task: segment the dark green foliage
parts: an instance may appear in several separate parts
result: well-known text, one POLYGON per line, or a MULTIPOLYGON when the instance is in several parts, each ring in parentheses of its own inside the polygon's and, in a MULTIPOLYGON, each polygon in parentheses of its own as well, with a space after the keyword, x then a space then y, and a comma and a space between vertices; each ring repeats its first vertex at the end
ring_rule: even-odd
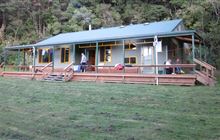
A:
POLYGON ((190 29, 196 29, 203 38, 210 51, 209 62, 220 68, 220 51, 220 40, 219 36, 220 32, 220 1, 216 0, 134 0, 60 0, 37 0, 33 1, 27 0, 1 0, 0 5, 0 40, 1 46, 21 44, 21 42, 30 43, 34 42, 48 36, 55 35, 62 32, 70 32, 75 31, 88 30, 89 24, 92 24, 92 28, 95 29, 103 27, 108 27, 117 26, 123 24, 125 25, 149 22, 180 18, 184 19, 186 26, 190 29))

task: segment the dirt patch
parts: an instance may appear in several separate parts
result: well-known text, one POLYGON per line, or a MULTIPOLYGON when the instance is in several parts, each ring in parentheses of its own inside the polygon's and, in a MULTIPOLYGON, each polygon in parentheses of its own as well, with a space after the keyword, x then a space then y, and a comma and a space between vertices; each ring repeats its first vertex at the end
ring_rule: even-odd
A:
POLYGON ((146 118, 138 113, 135 113, 132 117, 133 120, 146 120, 146 118))
POLYGON ((112 117, 116 117, 116 115, 109 112, 101 112, 99 113, 94 114, 97 115, 102 115, 106 117, 110 117, 108 118, 112 117))
POLYGON ((23 134, 17 131, 9 130, 5 130, 1 132, 0 133, 0 137, 3 138, 7 139, 20 140, 29 140, 34 138, 32 137, 31 137, 25 134, 23 134))

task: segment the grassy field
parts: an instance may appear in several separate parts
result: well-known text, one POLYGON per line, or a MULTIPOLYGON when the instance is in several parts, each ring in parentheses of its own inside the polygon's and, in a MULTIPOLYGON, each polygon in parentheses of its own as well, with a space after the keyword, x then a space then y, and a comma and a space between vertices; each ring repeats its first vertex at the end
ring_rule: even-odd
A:
POLYGON ((212 140, 220 140, 220 83, 215 87, 195 86, 197 87, 169 86, 139 85, 135 84, 112 84, 79 82, 59 83, 50 83, 17 79, 0 78, 0 140, 14 139, 23 140, 37 139, 48 140, 59 140, 63 139, 74 140, 148 140, 179 140, 183 139, 212 140))

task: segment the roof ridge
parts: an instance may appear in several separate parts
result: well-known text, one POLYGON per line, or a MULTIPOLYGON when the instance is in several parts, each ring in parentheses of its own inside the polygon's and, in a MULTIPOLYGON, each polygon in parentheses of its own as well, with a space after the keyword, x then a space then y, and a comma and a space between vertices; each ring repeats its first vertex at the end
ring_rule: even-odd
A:
MULTIPOLYGON (((148 23, 150 24, 146 24, 146 21, 145 23, 141 23, 135 24, 124 25, 109 27, 105 28, 101 27, 101 28, 90 30, 85 30, 73 32, 69 32, 61 33, 57 35, 54 36, 56 36, 64 34, 68 34, 82 32, 87 32, 96 31, 108 29, 121 28, 123 27, 122 26, 124 27, 122 28, 128 27, 135 26, 146 25, 144 26, 157 23, 171 22, 180 20, 179 21, 179 24, 178 22, 177 26, 184 20, 180 19, 174 19, 170 20, 165 20, 161 21, 147 22, 148 23)), ((174 30, 176 28, 175 26, 174 30)))

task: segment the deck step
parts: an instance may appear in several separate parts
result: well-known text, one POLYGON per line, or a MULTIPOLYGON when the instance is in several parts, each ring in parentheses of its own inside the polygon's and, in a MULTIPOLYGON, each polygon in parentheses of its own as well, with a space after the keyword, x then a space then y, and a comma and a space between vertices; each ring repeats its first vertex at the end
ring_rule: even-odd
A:
POLYGON ((42 79, 42 81, 53 82, 65 82, 64 75, 51 74, 45 78, 42 79))
POLYGON ((210 86, 214 86, 216 83, 215 79, 208 77, 203 73, 198 71, 196 71, 197 76, 196 80, 200 83, 204 85, 210 86))

